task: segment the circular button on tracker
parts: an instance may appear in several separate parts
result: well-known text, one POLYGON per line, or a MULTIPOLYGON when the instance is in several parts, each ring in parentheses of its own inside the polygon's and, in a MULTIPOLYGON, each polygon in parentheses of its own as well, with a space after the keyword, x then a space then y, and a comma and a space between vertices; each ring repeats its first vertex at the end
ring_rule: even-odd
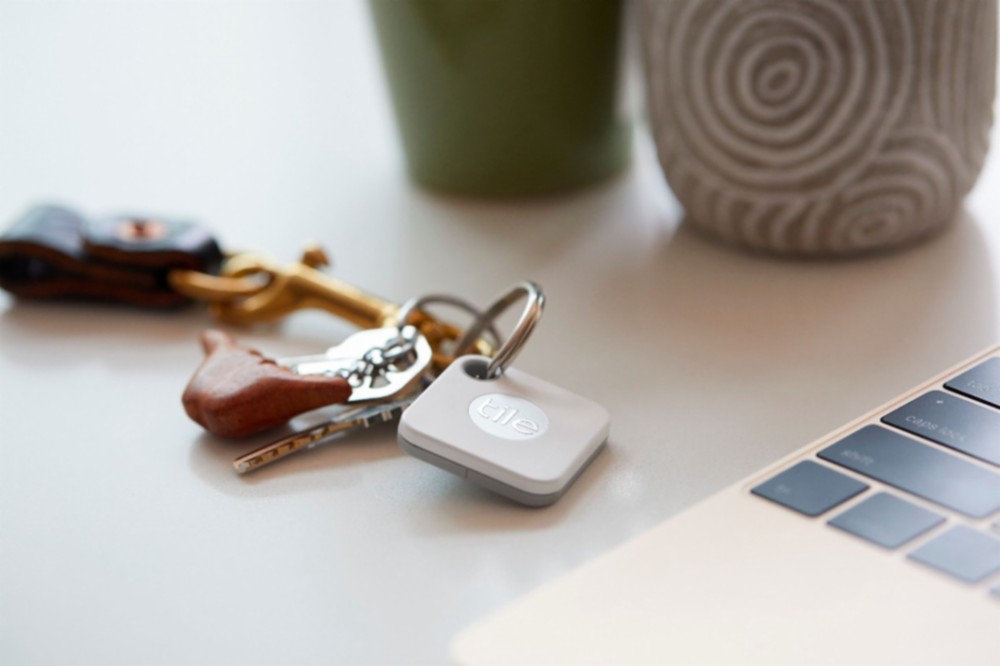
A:
POLYGON ((467 354, 455 360, 402 415, 398 432, 399 443, 405 452, 521 503, 534 506, 548 505, 560 498, 607 441, 610 420, 607 411, 598 404, 511 366, 540 320, 544 304, 543 291, 532 282, 518 284, 495 301, 456 344, 455 353, 460 356, 506 309, 523 298, 527 299, 523 312, 512 332, 492 358, 467 354))
POLYGON ((537 405, 525 399, 505 394, 489 393, 475 399, 469 405, 469 416, 475 425, 488 434, 505 439, 518 441, 530 439, 540 436, 548 429, 548 417, 537 405))

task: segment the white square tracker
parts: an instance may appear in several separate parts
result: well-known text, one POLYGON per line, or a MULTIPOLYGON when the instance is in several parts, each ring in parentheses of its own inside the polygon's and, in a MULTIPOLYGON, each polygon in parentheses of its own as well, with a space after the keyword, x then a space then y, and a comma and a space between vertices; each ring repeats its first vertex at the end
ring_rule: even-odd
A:
POLYGON ((517 369, 509 368, 496 379, 482 379, 489 358, 478 356, 465 356, 452 363, 402 415, 398 431, 398 443, 407 453, 519 502, 534 506, 549 505, 560 497, 601 449, 608 436, 610 417, 601 405, 517 369))

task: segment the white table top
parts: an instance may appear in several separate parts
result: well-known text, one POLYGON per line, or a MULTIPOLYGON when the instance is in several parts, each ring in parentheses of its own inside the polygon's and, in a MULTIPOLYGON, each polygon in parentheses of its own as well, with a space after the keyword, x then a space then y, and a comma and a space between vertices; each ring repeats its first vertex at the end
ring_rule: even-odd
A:
MULTIPOLYGON (((195 337, 213 322, 202 307, 166 314, 102 306, 17 302, 0 294, 0 662, 105 664, 442 663, 450 639, 460 628, 997 340, 1000 254, 1000 157, 994 151, 959 223, 934 241, 891 256, 844 262, 778 261, 740 253, 703 240, 680 225, 681 211, 665 187, 644 128, 637 129, 635 162, 623 177, 576 196, 513 204, 453 200, 419 191, 406 181, 365 7, 356 1, 0 3, 0 219, 8 223, 34 202, 61 201, 93 214, 139 211, 195 218, 212 227, 227 247, 263 249, 290 261, 309 238, 322 241, 335 257, 335 275, 391 299, 447 290, 482 303, 522 278, 541 282, 550 298, 544 319, 517 365, 606 404, 613 417, 610 445, 559 504, 544 510, 522 509, 401 453, 390 427, 296 456, 245 478, 234 475, 229 461, 268 437, 234 443, 207 436, 183 414, 178 397, 201 356, 195 337)), ((348 325, 316 312, 297 314, 279 326, 234 331, 241 340, 274 356, 317 352, 351 332, 348 325)))

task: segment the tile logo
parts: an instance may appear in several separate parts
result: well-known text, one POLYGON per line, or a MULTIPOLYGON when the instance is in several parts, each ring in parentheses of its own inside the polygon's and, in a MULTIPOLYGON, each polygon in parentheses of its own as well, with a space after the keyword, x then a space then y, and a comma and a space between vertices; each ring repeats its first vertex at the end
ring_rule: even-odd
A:
POLYGON ((470 403, 468 411, 470 418, 474 424, 485 432, 496 437, 511 440, 527 440, 540 436, 548 429, 549 423, 547 416, 538 406, 528 400, 504 394, 491 393, 476 398, 470 403))

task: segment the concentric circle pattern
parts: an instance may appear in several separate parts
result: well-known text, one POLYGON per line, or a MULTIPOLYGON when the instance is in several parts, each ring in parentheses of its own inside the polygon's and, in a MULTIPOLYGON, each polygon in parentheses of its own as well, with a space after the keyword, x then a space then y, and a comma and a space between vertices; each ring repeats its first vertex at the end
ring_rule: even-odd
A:
POLYGON ((729 242, 787 254, 852 253, 897 245, 932 232, 950 221, 978 174, 986 153, 995 83, 997 0, 644 0, 641 15, 652 125, 662 166, 691 223, 729 242))

